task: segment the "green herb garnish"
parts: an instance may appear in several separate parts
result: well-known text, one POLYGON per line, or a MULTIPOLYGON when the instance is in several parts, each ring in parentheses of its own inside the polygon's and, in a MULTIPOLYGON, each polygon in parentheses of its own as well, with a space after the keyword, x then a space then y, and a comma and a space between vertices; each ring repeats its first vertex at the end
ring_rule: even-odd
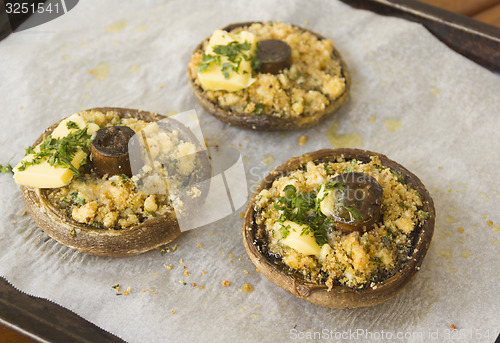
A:
POLYGON ((233 41, 225 45, 217 45, 213 46, 212 50, 215 55, 203 53, 202 58, 198 66, 198 72, 203 72, 209 69, 211 63, 215 63, 216 65, 220 66, 225 79, 229 79, 231 72, 238 72, 242 60, 251 61, 252 65, 252 69, 254 69, 255 60, 253 55, 244 53, 245 51, 249 51, 252 45, 248 42, 240 43, 237 41, 233 41), (221 56, 227 57, 227 62, 224 62, 221 66, 221 56))
POLYGON ((343 204, 343 208, 344 207, 348 210, 352 217, 353 218, 357 221, 359 221, 363 220, 363 218, 357 211, 354 207, 350 206, 344 206, 343 204))
POLYGON ((290 225, 285 226, 283 225, 282 224, 279 230, 283 239, 285 239, 289 236, 290 232, 290 225))
MULTIPOLYGON (((36 153, 33 147, 26 148, 26 155, 34 155, 31 161, 24 160, 18 169, 21 171, 25 170, 28 166, 42 163, 43 161, 47 161, 52 166, 62 168, 68 168, 76 174, 79 175, 78 169, 73 166, 72 161, 79 148, 88 154, 89 152, 89 147, 91 143, 91 136, 87 132, 87 126, 85 128, 72 132, 65 136, 60 138, 53 138, 51 134, 45 138, 39 146, 39 151, 36 153)), ((80 165, 85 164, 87 160, 83 160, 80 165)))
POLYGON ((430 217, 429 213, 427 211, 421 210, 419 211, 422 216, 426 219, 429 219, 430 217))
POLYGON ((72 121, 68 121, 66 124, 66 127, 69 129, 79 129, 79 127, 76 123, 72 121))
POLYGON ((374 257, 370 257, 370 260, 377 263, 381 263, 382 261, 380 257, 376 256, 374 257))
POLYGON ((202 57, 202 59, 198 66, 198 72, 203 72, 209 69, 211 63, 214 62, 218 65, 220 65, 220 56, 216 56, 208 54, 203 54, 202 57))
POLYGON ((5 166, 0 164, 0 173, 9 173, 13 174, 13 168, 8 162, 5 166))
MULTIPOLYGON (((280 197, 273 205, 275 210, 281 211, 280 217, 278 221, 283 222, 289 220, 300 225, 306 225, 307 227, 302 230, 301 235, 308 234, 312 232, 318 245, 321 246, 328 243, 327 232, 327 225, 333 221, 333 220, 323 215, 319 210, 319 214, 317 210, 316 193, 304 193, 298 192, 296 188, 292 185, 288 185, 283 188, 284 196, 280 197)), ((284 239, 285 237, 284 232, 280 230, 284 239)))
POLYGON ((72 229, 71 234, 70 232, 70 237, 74 237, 72 238, 76 237, 76 229, 72 229))
POLYGON ((262 113, 264 108, 264 105, 261 103, 257 103, 255 106, 255 108, 253 112, 251 113, 256 114, 257 114, 257 115, 262 113))
POLYGON ((383 236, 383 241, 385 245, 389 248, 393 247, 392 246, 388 237, 389 236, 383 236))
POLYGON ((70 194, 71 200, 74 204, 80 205, 82 206, 86 204, 86 200, 78 197, 78 192, 76 191, 70 194))

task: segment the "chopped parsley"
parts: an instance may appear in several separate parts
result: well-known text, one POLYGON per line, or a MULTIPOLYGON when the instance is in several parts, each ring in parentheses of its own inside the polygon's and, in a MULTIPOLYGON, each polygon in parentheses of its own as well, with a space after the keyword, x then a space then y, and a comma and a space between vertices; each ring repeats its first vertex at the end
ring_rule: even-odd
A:
MULTIPOLYGON (((331 219, 326 217, 319 211, 317 209, 316 193, 305 193, 297 192, 296 188, 292 185, 288 185, 283 188, 285 195, 279 198, 273 205, 275 210, 282 211, 278 221, 282 223, 287 220, 294 222, 300 225, 304 225, 308 226, 302 230, 301 235, 308 234, 312 232, 318 245, 321 246, 328 242, 327 233, 327 225, 334 221, 331 219)), ((282 226, 280 231, 284 239, 286 238, 289 228, 282 226)))
POLYGON ((352 217, 353 218, 357 221, 359 221, 363 220, 363 218, 357 211, 353 206, 345 206, 344 204, 344 208, 346 208, 348 210, 352 217))
POLYGON ((66 123, 66 127, 69 129, 79 129, 79 126, 73 121, 69 121, 66 123))
POLYGON ((430 217, 429 213, 427 211, 421 210, 419 211, 422 216, 426 219, 429 219, 430 217))
POLYGON ((240 65, 243 60, 252 62, 252 69, 256 69, 253 64, 256 64, 254 56, 249 53, 247 54, 251 48, 251 44, 245 40, 244 44, 237 41, 233 41, 225 45, 217 45, 213 46, 212 50, 214 54, 209 54, 203 53, 202 58, 198 66, 198 72, 202 73, 209 69, 211 64, 214 63, 220 67, 225 79, 229 79, 232 72, 238 72, 240 65), (227 57, 227 62, 222 63, 221 56, 227 57))
POLYGON ((70 237, 74 237, 72 238, 76 237, 77 233, 76 234, 76 229, 73 228, 71 232, 70 233, 70 237))
POLYGON ((257 115, 262 113, 264 109, 264 105, 261 103, 256 103, 254 111, 251 113, 256 114, 257 114, 257 115))
POLYGON ((13 168, 8 162, 5 166, 1 164, 0 165, 0 173, 9 173, 13 174, 13 168))
MULTIPOLYGON (((79 175, 78 169, 73 166, 72 161, 79 148, 88 154, 89 152, 89 147, 91 143, 91 136, 87 132, 87 127, 84 128, 74 131, 63 137, 59 138, 53 138, 52 135, 45 137, 40 146, 37 153, 33 147, 26 148, 26 155, 34 155, 31 161, 24 160, 19 168, 19 171, 23 171, 29 166, 39 164, 46 160, 51 166, 62 168, 68 168, 76 174, 79 175)), ((68 122, 67 125, 71 127, 73 122, 68 122)), ((86 163, 86 160, 82 160, 81 164, 86 163)))
POLYGON ((70 194, 71 201, 75 204, 82 206, 86 204, 86 200, 78 197, 78 192, 76 191, 70 194))

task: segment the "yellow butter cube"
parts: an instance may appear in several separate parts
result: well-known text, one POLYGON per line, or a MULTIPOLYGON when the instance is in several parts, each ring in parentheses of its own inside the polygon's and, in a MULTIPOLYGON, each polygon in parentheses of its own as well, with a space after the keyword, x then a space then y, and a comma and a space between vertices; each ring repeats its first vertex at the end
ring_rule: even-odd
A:
MULTIPOLYGON (((67 168, 52 166, 45 160, 38 164, 28 166, 20 172, 19 168, 25 161, 32 162, 34 154, 29 154, 20 161, 13 170, 14 172, 14 181, 18 184, 33 188, 55 188, 65 186, 72 178, 74 173, 71 169, 67 168)), ((53 131, 52 138, 61 138, 67 136, 69 133, 78 130, 75 128, 68 129, 67 124, 70 121, 75 123, 80 130, 87 126, 87 133, 91 135, 99 129, 99 126, 93 123, 87 123, 78 114, 74 114, 61 122, 53 131)), ((79 169, 81 161, 87 158, 87 154, 79 148, 71 162, 76 169, 79 169)), ((40 152, 40 145, 37 145, 34 149, 35 152, 40 152)))
POLYGON ((220 63, 211 62, 207 70, 197 72, 203 90, 216 90, 237 91, 248 87, 256 80, 251 77, 252 73, 251 61, 247 58, 244 58, 241 52, 235 60, 240 60, 238 70, 229 72, 229 77, 226 78, 223 71, 223 67, 225 63, 236 65, 236 63, 230 62, 227 56, 216 54, 213 50, 214 47, 219 45, 226 46, 232 42, 245 43, 250 43, 250 49, 242 52, 249 57, 256 52, 257 41, 255 35, 247 31, 242 31, 237 34, 231 34, 222 30, 216 30, 211 37, 205 51, 205 55, 217 55, 220 59, 220 63))
POLYGON ((311 229, 307 230, 308 226, 306 225, 300 225, 292 221, 286 220, 283 224, 289 231, 288 236, 282 240, 282 244, 283 244, 305 255, 311 255, 320 256, 321 250, 320 246, 317 243, 313 233, 311 229), (307 233, 303 233, 303 231, 307 231, 307 233))

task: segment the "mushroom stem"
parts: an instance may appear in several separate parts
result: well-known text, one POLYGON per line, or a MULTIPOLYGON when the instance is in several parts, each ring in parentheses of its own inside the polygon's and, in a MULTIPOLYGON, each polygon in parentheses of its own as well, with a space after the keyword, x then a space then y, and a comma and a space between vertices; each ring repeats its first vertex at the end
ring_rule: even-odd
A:
POLYGON ((99 177, 103 177, 105 175, 112 176, 118 174, 124 174, 131 178, 132 174, 128 150, 128 143, 131 137, 135 134, 133 130, 126 126, 112 126, 99 129, 96 134, 91 146, 91 157, 94 171, 99 177))

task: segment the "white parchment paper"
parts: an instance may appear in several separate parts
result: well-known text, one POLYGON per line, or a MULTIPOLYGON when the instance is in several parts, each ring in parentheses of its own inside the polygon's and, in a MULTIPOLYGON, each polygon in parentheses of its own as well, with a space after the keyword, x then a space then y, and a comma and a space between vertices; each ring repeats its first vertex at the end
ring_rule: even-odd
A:
POLYGON ((322 148, 347 145, 380 152, 397 161, 419 176, 434 198, 437 214, 434 238, 421 270, 400 295, 374 308, 335 310, 319 307, 297 299, 258 274, 247 257, 241 241, 242 208, 230 216, 201 228, 189 231, 176 240, 177 250, 162 254, 157 250, 135 257, 116 259, 87 256, 62 246, 43 233, 26 214, 19 189, 8 174, 0 175, 0 274, 21 291, 52 300, 129 342, 198 342, 217 341, 240 342, 285 342, 312 338, 337 341, 355 341, 439 342, 452 340, 493 342, 500 329, 499 244, 500 235, 499 186, 500 78, 447 48, 419 25, 358 10, 333 0, 253 1, 110 1, 85 0, 60 18, 27 31, 16 33, 0 42, 0 100, 1 108, 0 163, 17 163, 24 151, 49 125, 74 112, 98 106, 128 107, 164 113, 197 109, 208 145, 239 147, 245 163, 249 192, 271 169, 291 157, 322 148), (216 29, 231 23, 254 20, 279 20, 306 27, 332 39, 350 67, 353 83, 350 101, 336 115, 313 129, 285 134, 241 130, 224 125, 205 113, 190 94, 185 68, 195 46, 216 29), (120 284, 122 292, 130 287, 130 294, 117 296, 113 284, 120 284), (238 290, 245 282, 255 287, 251 294, 238 290), (298 145, 299 136, 308 135, 305 146, 298 145), (229 280, 229 288, 220 283, 229 280), (453 323, 459 331, 450 331, 453 323))

